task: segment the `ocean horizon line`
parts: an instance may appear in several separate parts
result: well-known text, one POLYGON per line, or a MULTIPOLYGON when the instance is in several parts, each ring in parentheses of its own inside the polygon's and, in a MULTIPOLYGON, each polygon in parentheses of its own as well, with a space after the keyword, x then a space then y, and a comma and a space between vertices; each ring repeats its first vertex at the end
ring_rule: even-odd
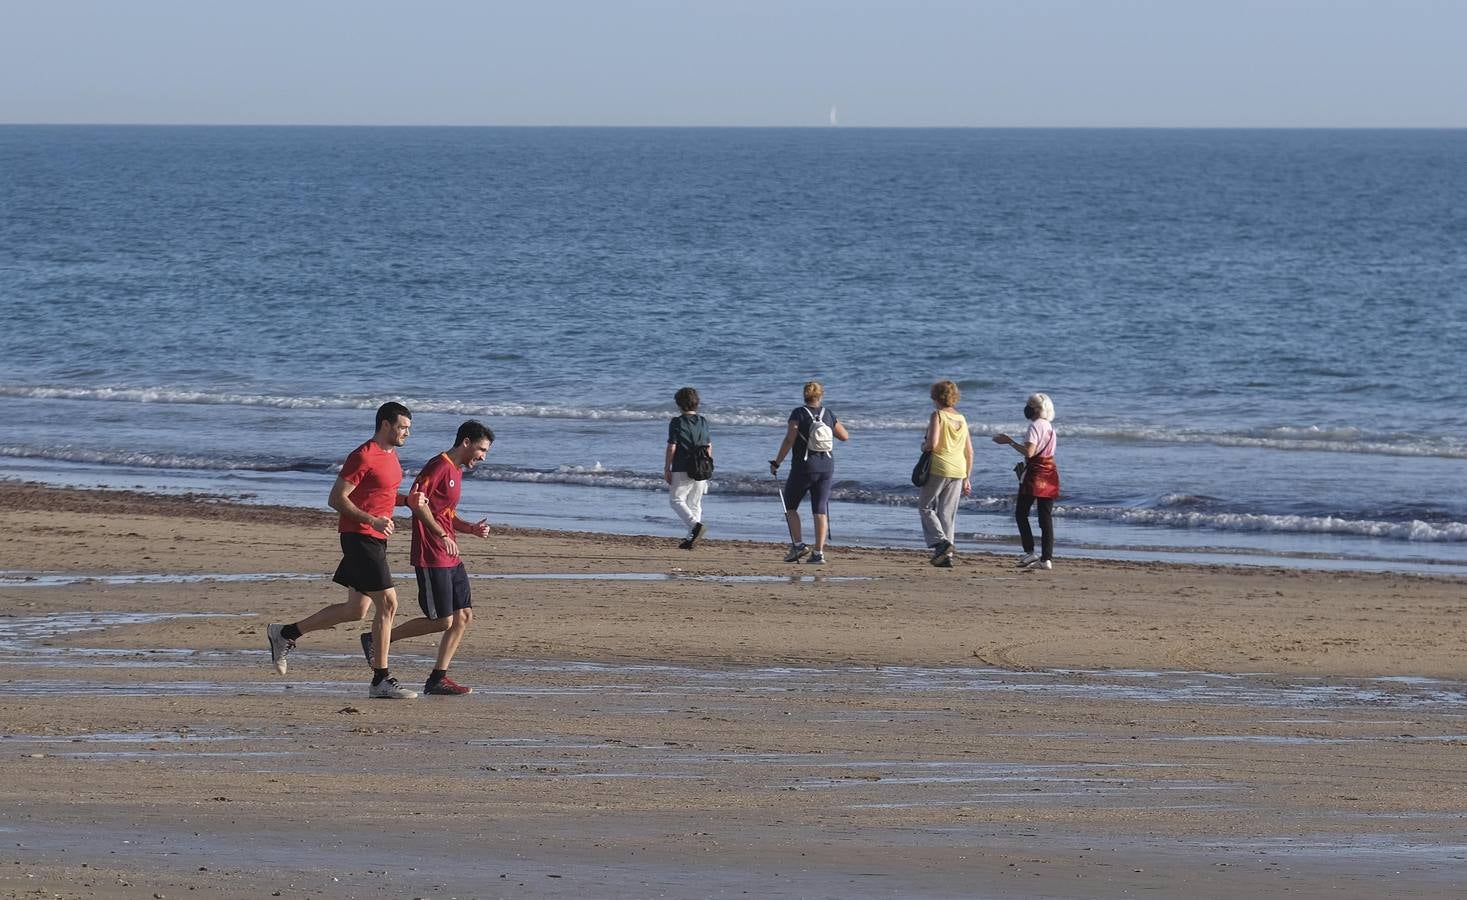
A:
POLYGON ((882 131, 1105 132, 1436 132, 1467 131, 1467 124, 1355 125, 1255 125, 1227 124, 1159 125, 1153 124, 1097 125, 1017 124, 999 125, 915 124, 832 124, 815 122, 804 124, 675 124, 631 123, 609 124, 568 123, 427 123, 301 122, 29 121, 2 121, 0 127, 29 128, 82 128, 86 127, 149 128, 245 129, 249 128, 366 130, 375 129, 509 130, 680 131, 882 131))

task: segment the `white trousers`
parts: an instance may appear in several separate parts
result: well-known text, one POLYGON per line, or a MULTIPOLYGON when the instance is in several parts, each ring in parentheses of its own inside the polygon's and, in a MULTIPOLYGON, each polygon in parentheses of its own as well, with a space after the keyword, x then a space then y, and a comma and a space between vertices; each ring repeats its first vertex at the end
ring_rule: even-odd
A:
POLYGON ((708 482, 694 480, 684 472, 673 472, 671 476, 670 493, 670 503, 672 508, 690 531, 693 525, 702 521, 701 504, 708 482))

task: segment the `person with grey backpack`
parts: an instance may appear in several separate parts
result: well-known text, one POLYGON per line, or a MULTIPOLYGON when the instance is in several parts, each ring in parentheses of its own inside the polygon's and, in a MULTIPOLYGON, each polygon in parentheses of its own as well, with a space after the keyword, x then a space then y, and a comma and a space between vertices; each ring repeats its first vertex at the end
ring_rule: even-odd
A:
POLYGON ((770 473, 775 476, 785 457, 792 454, 791 470, 782 490, 791 547, 785 558, 785 562, 797 562, 808 557, 807 564, 822 565, 825 561, 824 551, 828 530, 828 507, 834 480, 833 440, 847 441, 850 436, 833 411, 823 407, 823 387, 819 382, 811 381, 804 385, 804 405, 791 411, 788 421, 786 434, 774 459, 770 460, 770 473), (798 510, 800 502, 807 493, 810 497, 815 534, 815 545, 813 550, 804 543, 798 510))
POLYGON ((691 550, 707 531, 702 519, 701 503, 713 471, 712 441, 707 420, 697 412, 700 402, 699 394, 693 387, 683 387, 677 391, 674 398, 681 414, 670 419, 665 453, 664 480, 670 485, 670 501, 672 508, 689 530, 687 537, 678 545, 680 549, 691 550))

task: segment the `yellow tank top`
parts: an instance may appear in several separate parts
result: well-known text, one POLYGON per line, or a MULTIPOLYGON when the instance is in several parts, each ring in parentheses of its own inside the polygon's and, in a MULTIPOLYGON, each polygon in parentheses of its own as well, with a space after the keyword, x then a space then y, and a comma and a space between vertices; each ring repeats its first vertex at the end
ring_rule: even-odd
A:
POLYGON ((948 478, 968 478, 968 466, 964 450, 968 442, 968 424, 963 414, 951 414, 938 411, 939 422, 938 435, 931 462, 931 475, 948 478))

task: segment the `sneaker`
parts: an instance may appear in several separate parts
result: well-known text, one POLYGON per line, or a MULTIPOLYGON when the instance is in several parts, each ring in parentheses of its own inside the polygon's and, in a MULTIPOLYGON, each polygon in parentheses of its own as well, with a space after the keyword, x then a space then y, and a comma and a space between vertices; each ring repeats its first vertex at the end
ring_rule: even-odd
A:
POLYGON ((688 549, 692 549, 698 541, 705 533, 706 529, 703 523, 699 522, 693 525, 690 533, 686 541, 688 549))
POLYGON ((1051 560, 1039 559, 1035 559, 1023 568, 1027 571, 1049 571, 1053 568, 1051 560))
POLYGON ((445 675, 435 684, 425 686, 424 695, 444 695, 457 696, 472 693, 472 688, 458 684, 445 675))
POLYGON ((944 539, 933 545, 930 562, 933 566, 950 567, 954 551, 953 544, 944 539))
POLYGON ((824 565, 826 561, 823 552, 817 551, 813 551, 810 555, 806 562, 807 565, 824 565))
POLYGON ((361 647, 369 667, 373 666, 374 662, 373 657, 373 640, 371 632, 366 632, 359 636, 361 647))
POLYGON ((295 646, 295 641, 284 638, 281 633, 283 629, 283 624, 269 624, 267 628, 267 639, 272 662, 277 674, 286 675, 288 667, 287 655, 295 646))
POLYGON ((394 677, 389 677, 371 686, 369 690, 369 698, 376 699, 413 699, 417 697, 417 692, 401 687, 394 677))
POLYGON ((950 554, 934 559, 931 564, 935 567, 944 568, 954 568, 954 563, 953 556, 950 554))
POLYGON ((1023 553, 1019 558, 1016 564, 1017 568, 1026 568, 1033 564, 1039 560, 1039 555, 1034 553, 1023 553))
POLYGON ((784 559, 784 562, 798 562, 811 553, 809 547, 802 542, 792 544, 789 552, 784 559))

